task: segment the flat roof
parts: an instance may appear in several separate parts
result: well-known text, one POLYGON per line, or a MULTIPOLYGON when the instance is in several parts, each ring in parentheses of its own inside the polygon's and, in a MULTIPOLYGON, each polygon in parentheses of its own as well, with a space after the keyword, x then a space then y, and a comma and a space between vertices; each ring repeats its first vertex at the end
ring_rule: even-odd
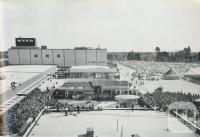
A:
POLYGON ((53 73, 57 70, 57 66, 55 65, 18 65, 14 66, 9 66, 2 68, 1 69, 0 76, 3 78, 0 80, 2 87, 1 85, 0 96, 1 100, 0 104, 4 103, 5 102, 11 98, 16 95, 25 95, 32 91, 35 88, 44 80, 49 76, 47 75, 53 73), (11 82, 15 82, 16 88, 12 89, 11 88, 11 82))
POLYGON ((0 77, 4 78, 0 80, 0 81, 3 86, 0 88, 2 88, 0 94, 7 91, 11 89, 10 85, 13 81, 17 83, 17 86, 20 82, 22 84, 24 82, 44 72, 56 66, 54 65, 13 65, 9 66, 5 66, 1 68, 0 69, 0 77))
POLYGON ((70 72, 73 73, 111 73, 115 72, 115 70, 110 68, 111 67, 105 66, 101 66, 91 65, 87 65, 85 66, 73 66, 70 68, 70 72))

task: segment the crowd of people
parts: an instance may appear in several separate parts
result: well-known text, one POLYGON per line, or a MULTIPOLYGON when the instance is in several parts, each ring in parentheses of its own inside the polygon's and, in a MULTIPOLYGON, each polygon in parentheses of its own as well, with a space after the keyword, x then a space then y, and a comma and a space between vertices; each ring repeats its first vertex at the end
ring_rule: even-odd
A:
POLYGON ((66 110, 70 112, 78 111, 83 110, 94 110, 94 106, 95 106, 93 102, 87 101, 83 101, 67 102, 61 102, 54 98, 49 99, 51 100, 47 100, 45 106, 46 104, 45 112, 47 112, 47 113, 51 111, 62 112, 66 111, 66 110))
POLYGON ((189 94, 191 93, 187 94, 182 92, 164 92, 162 91, 162 87, 159 87, 152 93, 147 92, 147 93, 143 95, 144 102, 148 104, 150 106, 154 108, 156 107, 157 108, 161 110, 166 111, 168 106, 172 103, 179 101, 183 101, 192 102, 200 97, 199 95, 195 94, 189 94))
POLYGON ((80 111, 81 109, 88 110, 93 110, 94 106, 92 102, 83 102, 78 104, 68 103, 59 102, 58 100, 53 97, 53 92, 55 91, 55 87, 59 85, 57 81, 54 81, 50 79, 49 78, 46 82, 42 83, 42 85, 35 89, 25 96, 25 98, 19 102, 14 106, 8 110, 7 115, 7 122, 8 130, 9 134, 14 134, 19 133, 21 129, 26 122, 29 118, 32 118, 34 122, 35 119, 44 108, 45 112, 47 112, 53 110, 53 111, 64 112, 67 110, 69 112, 80 111))
MULTIPOLYGON (((53 110, 53 111, 64 112, 66 116, 67 115, 76 111, 79 113, 80 110, 94 110, 94 108, 98 105, 96 104, 95 104, 91 101, 86 101, 77 103, 78 101, 75 103, 61 102, 56 99, 53 97, 53 93, 56 87, 58 87, 63 83, 58 80, 48 79, 48 80, 44 82, 37 88, 32 91, 27 95, 25 97, 22 101, 18 102, 15 106, 8 110, 8 115, 7 113, 8 119, 8 127, 10 134, 12 134, 19 133, 24 124, 29 118, 33 118, 34 121, 40 112, 44 109, 46 113, 53 110)), ((155 91, 155 92, 143 94, 140 95, 146 104, 147 104, 152 107, 156 107, 160 109, 161 110, 166 111, 168 106, 172 103, 176 102, 177 101, 187 101, 192 102, 198 98, 200 97, 199 95, 193 94, 187 94, 180 92, 164 92, 162 91, 163 87, 158 87, 155 91)), ((99 109, 101 109, 100 106, 99 109)), ((145 83, 140 83, 143 84, 145 83)))
POLYGON ((35 89, 29 94, 21 101, 15 105, 15 106, 8 110, 7 114, 8 118, 8 125, 9 133, 12 134, 19 133, 19 132, 23 125, 29 118, 33 118, 33 120, 37 117, 40 112, 44 107, 45 103, 45 98, 46 94, 45 93, 40 91, 39 89, 35 89))
MULTIPOLYGON (((143 95, 143 99, 146 104, 146 105, 159 110, 162 111, 167 111, 169 105, 175 102, 183 101, 186 102, 191 102, 195 104, 195 99, 196 101, 199 97, 200 99, 200 95, 194 94, 192 94, 188 93, 188 94, 181 92, 162 92, 162 87, 158 87, 153 93, 147 93, 143 95)), ((200 113, 196 113, 196 114, 195 118, 194 115, 195 113, 191 111, 187 111, 188 120, 195 124, 199 127, 200 127, 200 113)), ((198 106, 197 109, 199 109, 198 106)), ((181 111, 183 111, 182 109, 181 111)))
POLYGON ((149 76, 162 75, 165 73, 171 68, 175 69, 177 72, 181 74, 188 70, 190 68, 195 68, 200 67, 200 65, 199 64, 185 63, 179 63, 163 62, 155 62, 139 61, 121 61, 120 63, 133 69, 137 71, 135 72, 149 76))

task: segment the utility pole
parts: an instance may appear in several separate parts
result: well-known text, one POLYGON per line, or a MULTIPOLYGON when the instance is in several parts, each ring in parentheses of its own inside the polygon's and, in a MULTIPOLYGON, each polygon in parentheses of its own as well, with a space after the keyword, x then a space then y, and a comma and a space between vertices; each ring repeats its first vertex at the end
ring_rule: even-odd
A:
POLYGON ((118 118, 117 120, 117 133, 118 131, 118 118))
POLYGON ((123 137, 123 124, 122 126, 121 133, 121 137, 123 137))

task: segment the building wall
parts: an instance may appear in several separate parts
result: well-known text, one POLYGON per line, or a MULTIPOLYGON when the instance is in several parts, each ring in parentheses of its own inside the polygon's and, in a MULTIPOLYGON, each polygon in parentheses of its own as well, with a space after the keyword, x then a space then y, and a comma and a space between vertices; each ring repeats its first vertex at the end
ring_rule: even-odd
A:
POLYGON ((9 64, 13 64, 13 65, 21 63, 19 61, 19 56, 18 49, 9 49, 8 52, 8 58, 9 64))
POLYGON ((40 49, 34 49, 29 51, 31 51, 31 64, 42 64, 42 59, 41 54, 42 54, 40 49))
POLYGON ((20 49, 19 52, 19 56, 20 64, 31 64, 31 56, 30 55, 31 53, 29 49, 20 49))
POLYGON ((56 64, 60 67, 64 67, 65 66, 64 62, 65 64, 64 57, 64 50, 60 50, 57 49, 53 50, 54 64, 56 64))
POLYGON ((71 49, 67 50, 69 49, 65 50, 64 49, 65 59, 65 67, 68 67, 76 65, 75 64, 75 51, 71 49))
POLYGON ((51 49, 46 49, 48 50, 42 50, 42 64, 47 64, 51 65, 54 64, 53 53, 51 49))
POLYGON ((97 54, 96 50, 86 50, 86 54, 87 64, 90 65, 96 65, 97 63, 96 64, 97 59, 96 61, 96 54, 97 56, 96 52, 97 54))
POLYGON ((106 65, 107 63, 107 51, 105 50, 100 49, 102 50, 97 50, 97 64, 100 65, 106 65))
POLYGON ((76 62, 75 60, 77 66, 84 65, 86 65, 86 54, 85 50, 75 50, 75 58, 76 62))
POLYGON ((83 65, 106 65, 107 63, 107 51, 105 50, 83 50, 63 49, 9 49, 8 52, 8 56, 9 64, 13 65, 16 64, 42 64, 51 65, 56 64, 60 67, 68 67, 76 65, 78 66, 83 65))

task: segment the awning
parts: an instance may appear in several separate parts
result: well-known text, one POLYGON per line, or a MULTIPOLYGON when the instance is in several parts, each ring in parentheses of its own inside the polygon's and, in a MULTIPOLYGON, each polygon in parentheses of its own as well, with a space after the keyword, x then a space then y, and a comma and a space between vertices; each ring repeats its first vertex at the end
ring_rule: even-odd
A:
POLYGON ((135 95, 117 95, 116 97, 115 95, 115 100, 120 101, 134 100, 136 100, 140 98, 139 96, 135 95))
POLYGON ((107 66, 92 66, 86 65, 88 66, 72 66, 70 69, 70 73, 114 73, 115 71, 107 66))

